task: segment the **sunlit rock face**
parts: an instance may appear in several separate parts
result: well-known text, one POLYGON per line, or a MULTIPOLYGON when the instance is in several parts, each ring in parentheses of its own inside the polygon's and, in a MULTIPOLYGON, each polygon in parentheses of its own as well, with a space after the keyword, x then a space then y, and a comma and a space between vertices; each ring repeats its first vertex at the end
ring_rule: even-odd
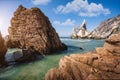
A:
POLYGON ((108 19, 100 23, 100 24, 97 28, 93 30, 89 36, 89 37, 96 38, 107 38, 112 35, 117 33, 120 32, 120 15, 117 16, 113 18, 108 19))
POLYGON ((71 36, 71 38, 86 38, 89 33, 86 27, 86 21, 84 19, 80 27, 81 28, 75 27, 73 28, 73 32, 71 36))
POLYGON ((85 54, 72 54, 69 56, 64 56, 64 57, 60 59, 59 66, 58 68, 54 68, 50 70, 46 73, 45 80, 119 80, 120 78, 120 33, 118 34, 117 34, 113 36, 112 36, 108 39, 106 41, 103 47, 99 47, 95 49, 97 50, 93 52, 89 52, 85 54))
POLYGON ((2 67, 6 65, 5 59, 5 55, 7 51, 7 47, 5 46, 4 39, 3 39, 0 31, 0 67, 2 67))
POLYGON ((51 52, 65 50, 66 48, 66 47, 60 40, 58 35, 55 30, 52 26, 47 16, 45 16, 43 12, 38 8, 32 8, 30 9, 24 8, 21 4, 14 13, 14 15, 11 20, 11 25, 8 30, 9 34, 10 35, 6 36, 6 41, 7 47, 12 48, 20 48, 24 50, 27 50, 29 52, 28 50, 35 52, 37 52, 43 55, 46 54, 50 54, 51 52))

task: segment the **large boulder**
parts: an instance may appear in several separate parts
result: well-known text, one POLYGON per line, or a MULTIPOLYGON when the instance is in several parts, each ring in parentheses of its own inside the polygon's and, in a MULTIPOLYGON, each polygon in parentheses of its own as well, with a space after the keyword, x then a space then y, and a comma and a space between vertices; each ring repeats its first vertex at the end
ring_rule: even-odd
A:
POLYGON ((9 34, 9 35, 6 36, 6 41, 7 47, 12 48, 19 48, 23 49, 24 53, 25 51, 29 53, 28 49, 29 50, 33 52, 37 52, 43 55, 45 54, 49 54, 55 51, 59 51, 67 49, 67 48, 60 40, 58 35, 55 30, 52 26, 47 16, 45 16, 43 12, 38 8, 32 8, 30 9, 24 8, 21 4, 14 13, 14 15, 11 20, 11 28, 10 26, 8 30, 9 34))
POLYGON ((5 59, 5 55, 7 51, 7 47, 5 46, 4 39, 3 39, 0 31, 0 67, 2 67, 6 65, 5 59))
POLYGON ((96 51, 92 52, 89 52, 85 54, 71 54, 70 56, 66 56, 61 59, 60 58, 59 66, 60 67, 56 68, 50 70, 46 73, 45 80, 119 80, 120 78, 120 32, 119 34, 112 36, 108 39, 106 41, 103 47, 96 48, 96 51))

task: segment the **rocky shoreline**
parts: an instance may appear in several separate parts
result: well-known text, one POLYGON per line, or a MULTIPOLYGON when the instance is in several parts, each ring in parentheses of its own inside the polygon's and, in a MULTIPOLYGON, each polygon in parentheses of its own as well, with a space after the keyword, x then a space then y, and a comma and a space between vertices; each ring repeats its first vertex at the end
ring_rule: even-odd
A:
POLYGON ((6 61, 5 60, 5 55, 7 51, 7 47, 6 47, 4 39, 3 40, 2 35, 0 31, 0 67, 3 67, 7 65, 6 61))
POLYGON ((64 56, 64 57, 60 59, 59 66, 58 68, 54 68, 50 70, 46 73, 45 80, 116 80, 120 79, 120 32, 119 34, 112 36, 108 39, 106 41, 103 47, 98 47, 94 52, 90 52, 83 54, 72 54, 68 56, 64 56))
MULTIPOLYGON (((92 52, 89 52, 85 54, 72 54, 68 56, 66 56, 60 59, 59 66, 60 67, 56 68, 50 70, 46 73, 45 80, 84 80, 95 79, 99 80, 108 79, 120 79, 120 32, 118 35, 119 27, 119 18, 115 18, 117 19, 108 19, 107 22, 101 24, 103 28, 99 27, 94 31, 90 33, 87 30, 85 21, 84 20, 82 25, 80 29, 73 29, 79 32, 75 32, 75 35, 72 36, 72 38, 86 38, 103 39, 108 38, 105 43, 103 47, 97 48, 96 47, 96 51, 92 52), (103 27, 107 25, 102 25, 104 24, 109 24, 105 30, 104 29, 103 27), (103 29, 104 33, 105 34, 101 34, 103 29), (108 28, 111 24, 112 27, 108 28), (115 22, 112 20, 116 20, 115 22), (110 32, 107 30, 111 30, 110 32), (111 34, 115 33, 115 35, 111 34), (97 31, 102 31, 100 32, 97 31)), ((6 66, 7 64, 5 60, 5 56, 8 48, 16 48, 21 49, 21 51, 17 51, 13 53, 14 59, 15 57, 15 62, 20 62, 24 63, 24 62, 36 60, 38 54, 39 55, 44 56, 48 54, 52 54, 54 52, 60 51, 67 50, 67 46, 63 43, 61 42, 59 37, 56 31, 51 24, 48 17, 38 8, 34 8, 28 9, 20 5, 14 13, 14 15, 11 20, 11 25, 8 30, 9 34, 6 37, 4 41, 0 32, 0 68, 6 66)))
POLYGON ((87 29, 85 20, 83 21, 79 29, 79 27, 74 27, 73 31, 71 35, 71 38, 86 39, 105 39, 109 38, 109 36, 116 34, 118 34, 120 31, 120 15, 117 16, 112 18, 110 18, 100 23, 98 27, 92 31, 90 33, 87 29))
POLYGON ((67 46, 63 43, 61 41, 56 31, 52 26, 48 18, 40 9, 35 7, 35 8, 28 9, 20 5, 14 13, 14 15, 11 20, 11 25, 8 29, 8 31, 9 35, 6 36, 5 41, 6 46, 4 46, 4 41, 0 35, 1 42, 0 43, 1 44, 0 49, 1 49, 0 56, 0 63, 1 65, 3 60, 4 62, 5 55, 7 50, 6 49, 9 48, 17 48, 23 50, 21 51, 17 52, 16 51, 14 55, 16 59, 15 61, 20 62, 32 61, 36 59, 36 54, 38 54, 42 56, 45 56, 47 54, 52 54, 53 52, 62 51, 67 49, 67 46), (4 50, 5 49, 5 52, 4 50))

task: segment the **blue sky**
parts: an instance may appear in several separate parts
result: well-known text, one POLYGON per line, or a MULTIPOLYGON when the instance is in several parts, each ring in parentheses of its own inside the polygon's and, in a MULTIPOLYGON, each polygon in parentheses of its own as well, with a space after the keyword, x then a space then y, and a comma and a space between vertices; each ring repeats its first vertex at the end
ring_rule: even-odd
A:
POLYGON ((72 32, 73 27, 76 26, 80 26, 84 18, 85 19, 86 19, 87 24, 87 28, 90 32, 91 31, 97 27, 100 23, 101 22, 109 18, 111 18, 117 16, 119 13, 120 15, 120 0, 0 0, 0 30, 4 36, 8 34, 8 28, 10 25, 10 20, 13 16, 14 11, 17 9, 20 4, 27 8, 36 7, 40 8, 44 13, 45 15, 49 17, 49 19, 51 22, 53 26, 56 30, 58 32, 59 36, 70 36, 72 32))

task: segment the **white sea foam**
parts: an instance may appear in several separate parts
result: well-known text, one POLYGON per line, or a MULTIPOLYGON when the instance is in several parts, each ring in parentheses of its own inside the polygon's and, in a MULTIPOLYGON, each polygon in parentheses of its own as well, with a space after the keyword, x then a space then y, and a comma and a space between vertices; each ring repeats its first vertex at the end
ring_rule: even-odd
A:
POLYGON ((88 39, 76 39, 64 38, 59 39, 62 41, 69 41, 82 42, 88 42, 92 40, 88 39))

